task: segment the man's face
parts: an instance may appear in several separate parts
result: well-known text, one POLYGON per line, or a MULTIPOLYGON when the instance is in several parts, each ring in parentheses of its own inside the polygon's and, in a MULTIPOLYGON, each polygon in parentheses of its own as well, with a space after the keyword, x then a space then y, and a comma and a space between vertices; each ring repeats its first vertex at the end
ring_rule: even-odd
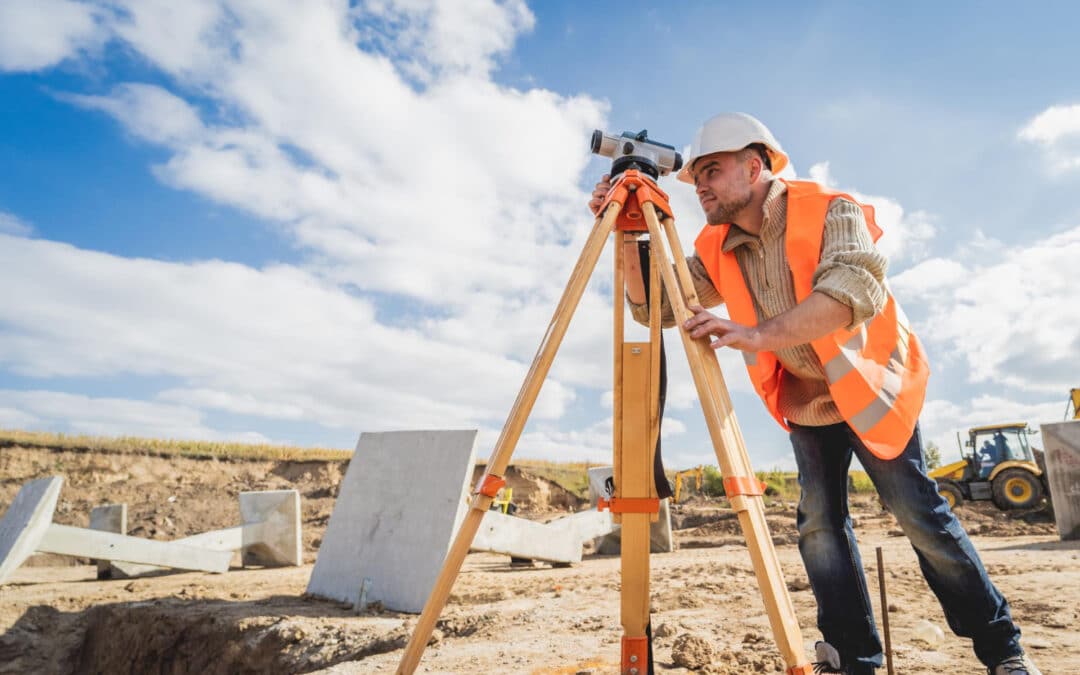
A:
POLYGON ((752 197, 749 165, 747 161, 740 158, 740 153, 732 152, 722 152, 704 156, 696 160, 691 168, 699 201, 710 225, 718 225, 732 222, 737 214, 750 204, 752 197))

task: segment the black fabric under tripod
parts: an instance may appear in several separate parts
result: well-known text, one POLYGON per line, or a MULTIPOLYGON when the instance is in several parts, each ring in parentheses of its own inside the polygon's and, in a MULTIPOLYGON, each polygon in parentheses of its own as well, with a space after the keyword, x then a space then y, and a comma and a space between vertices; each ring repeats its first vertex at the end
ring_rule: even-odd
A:
MULTIPOLYGON (((673 490, 665 474, 661 452, 661 434, 658 432, 654 460, 654 480, 659 499, 670 498, 673 494, 673 490)), ((659 413, 658 426, 662 427, 666 396, 667 381, 666 353, 662 330, 660 336, 660 369, 658 395, 658 409, 659 413)), ((637 244, 646 296, 646 306, 650 297, 650 246, 649 241, 638 240, 637 244)))

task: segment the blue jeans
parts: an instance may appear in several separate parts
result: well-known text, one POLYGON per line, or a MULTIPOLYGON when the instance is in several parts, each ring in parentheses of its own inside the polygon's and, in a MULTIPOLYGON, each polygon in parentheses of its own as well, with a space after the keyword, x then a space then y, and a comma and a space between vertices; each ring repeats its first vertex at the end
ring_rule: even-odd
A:
POLYGON ((959 636, 973 639, 976 656, 988 667, 1023 651, 1019 644, 1020 630, 1012 621, 1008 603, 990 581, 978 555, 957 519, 937 491, 935 480, 927 477, 918 425, 901 455, 889 461, 875 457, 844 422, 822 427, 791 426, 790 437, 798 467, 801 495, 797 515, 800 551, 818 606, 818 626, 825 640, 838 649, 846 666, 854 673, 870 673, 883 662, 883 648, 877 632, 862 564, 848 511, 847 476, 853 453, 862 463, 887 508, 893 513, 915 550, 924 577, 939 600, 951 629, 959 636))

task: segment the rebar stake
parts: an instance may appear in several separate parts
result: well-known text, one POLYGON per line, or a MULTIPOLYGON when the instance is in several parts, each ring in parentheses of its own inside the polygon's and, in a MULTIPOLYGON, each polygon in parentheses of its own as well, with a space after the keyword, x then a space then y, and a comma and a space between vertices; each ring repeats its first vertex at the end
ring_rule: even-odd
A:
POLYGON ((880 595, 881 599, 883 628, 885 643, 885 652, 888 675, 894 675, 888 612, 888 607, 883 556, 882 549, 879 545, 876 549, 880 595))

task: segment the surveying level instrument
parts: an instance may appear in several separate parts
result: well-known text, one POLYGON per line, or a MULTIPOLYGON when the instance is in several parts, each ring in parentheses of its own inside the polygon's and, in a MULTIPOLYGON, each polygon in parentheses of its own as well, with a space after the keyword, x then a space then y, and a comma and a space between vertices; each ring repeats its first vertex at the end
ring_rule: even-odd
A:
POLYGON ((800 630, 764 515, 764 484, 755 478, 716 355, 707 338, 693 340, 681 326, 692 315, 687 306, 700 305, 675 227, 667 195, 657 187, 656 179, 680 168, 683 160, 673 148, 647 139, 647 132, 612 136, 596 130, 592 138, 592 151, 612 158, 612 184, 547 329, 482 476, 475 487, 469 512, 461 525, 396 671, 400 675, 411 675, 416 668, 484 516, 504 482, 505 471, 568 326, 610 234, 615 233, 614 270, 614 492, 597 507, 609 509, 621 527, 621 623, 623 630, 620 672, 624 675, 652 674, 649 575, 649 524, 658 518, 659 500, 653 466, 660 424, 661 292, 666 288, 722 474, 724 488, 744 534, 773 634, 789 675, 812 675, 813 668, 805 654, 800 630), (639 236, 648 233, 649 342, 624 342, 624 250, 628 244, 637 255, 639 236), (662 242, 666 237, 671 257, 662 242))

